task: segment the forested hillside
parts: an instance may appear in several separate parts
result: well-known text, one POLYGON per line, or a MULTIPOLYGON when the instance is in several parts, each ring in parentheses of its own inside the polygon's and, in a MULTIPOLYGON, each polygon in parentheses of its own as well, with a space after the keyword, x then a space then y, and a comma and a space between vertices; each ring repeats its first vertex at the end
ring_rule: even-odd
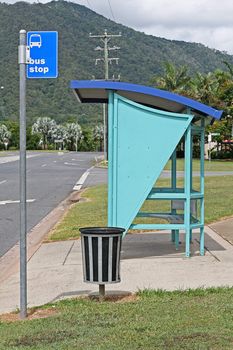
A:
POLYGON ((156 74, 162 73, 164 62, 169 61, 177 65, 187 64, 190 68, 190 73, 212 71, 218 68, 225 69, 223 61, 233 64, 233 57, 219 51, 210 49, 200 44, 173 41, 147 35, 111 21, 81 5, 59 0, 44 4, 39 3, 29 4, 25 2, 18 2, 13 5, 0 3, 0 86, 5 86, 0 92, 0 119, 4 117, 17 120, 18 116, 18 70, 17 57, 18 33, 21 28, 28 31, 45 30, 57 30, 59 34, 59 79, 42 80, 27 80, 27 114, 29 122, 40 116, 51 117, 59 121, 77 118, 82 125, 87 121, 94 123, 101 118, 101 108, 95 105, 83 106, 78 103, 69 87, 69 81, 75 79, 92 79, 93 75, 97 78, 103 78, 103 67, 101 63, 96 66, 94 61, 102 52, 94 51, 94 47, 102 45, 99 40, 89 38, 89 33, 102 34, 105 28, 110 33, 115 34, 122 33, 122 37, 112 40, 111 44, 122 47, 116 54, 120 58, 119 65, 110 64, 110 76, 121 74, 121 80, 143 84, 147 84, 151 77, 156 74))

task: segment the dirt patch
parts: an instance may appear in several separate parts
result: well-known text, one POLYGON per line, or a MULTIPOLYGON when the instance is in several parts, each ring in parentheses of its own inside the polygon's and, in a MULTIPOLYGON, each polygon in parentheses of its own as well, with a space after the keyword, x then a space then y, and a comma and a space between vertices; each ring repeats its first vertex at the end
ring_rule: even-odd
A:
MULTIPOLYGON (((58 310, 57 312, 56 308, 52 308, 42 309, 30 309, 28 312, 28 317, 23 321, 27 320, 40 319, 51 317, 57 315, 58 315, 58 310)), ((8 314, 4 314, 0 315, 0 321, 3 322, 16 322, 21 321, 19 313, 6 313, 8 314)))
POLYGON ((82 197, 82 196, 86 189, 82 189, 84 190, 76 191, 72 192, 72 193, 69 197, 67 201, 67 204, 68 208, 65 209, 69 209, 70 204, 71 205, 75 203, 81 202, 85 202, 89 200, 88 199, 84 197, 82 197))
POLYGON ((127 293, 117 294, 113 293, 115 294, 106 294, 106 296, 101 300, 99 299, 99 295, 97 294, 91 295, 86 298, 90 300, 101 301, 101 302, 103 301, 107 302, 120 303, 134 302, 139 300, 139 296, 135 295, 137 294, 127 293))
POLYGON ((120 296, 116 297, 112 296, 113 297, 109 296, 109 298, 107 295, 106 301, 114 302, 119 303, 123 303, 134 302, 139 300, 139 296, 138 296, 135 294, 130 294, 132 295, 124 296, 120 296))

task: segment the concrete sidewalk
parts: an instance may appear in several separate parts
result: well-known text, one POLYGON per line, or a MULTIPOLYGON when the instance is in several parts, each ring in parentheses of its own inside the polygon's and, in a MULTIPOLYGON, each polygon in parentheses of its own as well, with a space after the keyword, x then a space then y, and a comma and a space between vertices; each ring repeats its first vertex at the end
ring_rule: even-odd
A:
MULTIPOLYGON (((149 288, 170 290, 214 286, 233 286, 233 246, 207 226, 205 230, 206 234, 205 239, 206 252, 205 256, 199 257, 198 234, 194 233, 191 246, 192 258, 184 258, 184 243, 180 244, 180 250, 176 251, 170 240, 170 234, 165 232, 160 233, 128 234, 123 242, 122 251, 121 274, 122 283, 106 286, 106 291, 116 291, 135 292, 140 289, 149 288)), ((42 244, 28 262, 28 307, 55 301, 63 298, 84 295, 98 290, 98 285, 88 284, 83 282, 80 240, 42 244)), ((12 311, 19 307, 19 273, 17 272, 8 277, 0 286, 0 313, 12 311)), ((181 241, 184 242, 184 237, 181 233, 181 241)))

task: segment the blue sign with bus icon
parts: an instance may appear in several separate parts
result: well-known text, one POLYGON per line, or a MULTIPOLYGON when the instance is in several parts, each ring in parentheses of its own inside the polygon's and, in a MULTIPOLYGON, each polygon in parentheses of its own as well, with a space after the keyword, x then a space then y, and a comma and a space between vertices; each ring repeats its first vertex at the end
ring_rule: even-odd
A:
POLYGON ((58 32, 54 31, 42 31, 38 32, 27 32, 27 45, 30 51, 30 62, 27 66, 27 78, 58 78, 58 32))

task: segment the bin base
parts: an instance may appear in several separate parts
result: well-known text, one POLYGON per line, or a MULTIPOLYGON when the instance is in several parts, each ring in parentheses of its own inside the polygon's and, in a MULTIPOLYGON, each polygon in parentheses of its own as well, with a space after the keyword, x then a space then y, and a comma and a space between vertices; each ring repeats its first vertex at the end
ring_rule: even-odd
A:
POLYGON ((101 299, 105 297, 105 285, 104 284, 100 284, 99 287, 99 298, 101 299))

